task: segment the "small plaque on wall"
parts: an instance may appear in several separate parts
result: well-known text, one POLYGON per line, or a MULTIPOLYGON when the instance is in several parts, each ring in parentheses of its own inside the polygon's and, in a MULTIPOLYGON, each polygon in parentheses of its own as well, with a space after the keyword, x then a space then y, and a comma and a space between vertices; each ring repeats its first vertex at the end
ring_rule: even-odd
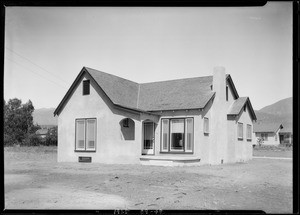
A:
POLYGON ((80 156, 78 159, 79 162, 83 162, 90 163, 92 162, 92 157, 84 157, 80 156))

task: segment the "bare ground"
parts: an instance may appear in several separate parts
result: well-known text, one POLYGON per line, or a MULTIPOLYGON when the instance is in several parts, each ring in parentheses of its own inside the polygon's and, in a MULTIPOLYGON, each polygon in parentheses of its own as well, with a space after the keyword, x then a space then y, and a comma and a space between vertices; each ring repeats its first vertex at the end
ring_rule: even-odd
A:
POLYGON ((12 148, 5 148, 5 209, 12 209, 147 209, 173 209, 196 210, 213 209, 228 210, 263 210, 268 213, 292 213, 292 160, 254 159, 248 163, 226 164, 216 166, 186 167, 167 167, 132 165, 109 165, 90 163, 56 163, 56 147, 16 147, 12 148))

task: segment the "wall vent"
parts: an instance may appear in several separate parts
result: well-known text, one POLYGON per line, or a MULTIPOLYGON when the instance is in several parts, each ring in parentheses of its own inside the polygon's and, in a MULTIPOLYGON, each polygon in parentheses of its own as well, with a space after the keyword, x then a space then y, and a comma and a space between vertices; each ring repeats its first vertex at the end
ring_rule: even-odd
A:
POLYGON ((79 162, 90 163, 92 162, 92 157, 84 157, 80 156, 79 158, 78 156, 78 160, 79 162))

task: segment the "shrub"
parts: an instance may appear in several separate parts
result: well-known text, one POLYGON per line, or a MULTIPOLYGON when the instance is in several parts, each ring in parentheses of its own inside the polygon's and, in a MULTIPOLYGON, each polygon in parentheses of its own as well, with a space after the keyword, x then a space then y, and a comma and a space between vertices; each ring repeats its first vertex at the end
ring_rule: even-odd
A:
POLYGON ((46 139, 44 143, 46 146, 57 146, 57 136, 55 135, 47 135, 46 139))
POLYGON ((15 137, 4 133, 4 145, 6 146, 10 146, 17 145, 18 143, 18 141, 14 138, 15 137))
POLYGON ((42 143, 39 137, 35 134, 29 134, 22 142, 22 146, 38 146, 42 144, 42 143))

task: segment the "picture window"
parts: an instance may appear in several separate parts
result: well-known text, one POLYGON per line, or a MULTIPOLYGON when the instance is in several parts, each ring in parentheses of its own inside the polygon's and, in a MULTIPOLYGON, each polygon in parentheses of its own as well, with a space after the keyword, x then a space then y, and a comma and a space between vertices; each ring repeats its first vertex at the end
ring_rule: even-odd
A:
POLYGON ((161 151, 164 152, 192 152, 193 150, 194 138, 194 123, 193 118, 179 118, 174 119, 162 119, 162 128, 161 151))

